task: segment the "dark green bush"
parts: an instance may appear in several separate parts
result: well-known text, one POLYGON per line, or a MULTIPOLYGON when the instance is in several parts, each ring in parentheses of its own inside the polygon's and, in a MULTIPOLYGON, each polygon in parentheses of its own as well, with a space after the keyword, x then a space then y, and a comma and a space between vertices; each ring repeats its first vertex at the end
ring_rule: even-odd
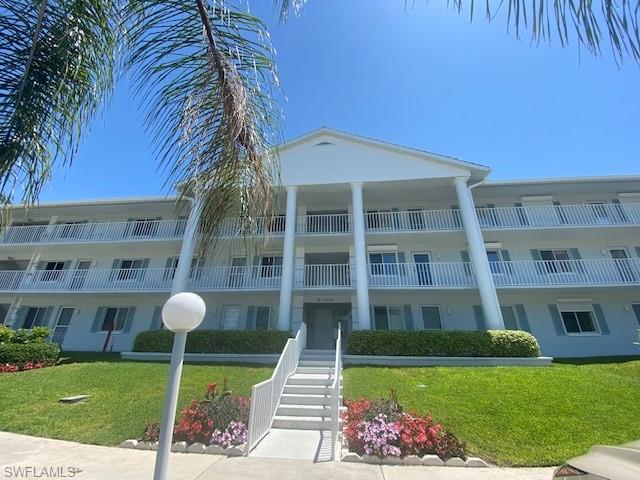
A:
MULTIPOLYGON (((215 353, 238 354, 280 354, 290 336, 289 332, 279 331, 253 330, 249 331, 237 330, 196 330, 187 334, 186 353, 215 353)), ((173 333, 166 330, 152 330, 140 332, 136 337, 133 344, 133 352, 171 352, 173 341, 173 333)))
POLYGON ((60 347, 56 344, 45 342, 37 342, 39 343, 17 344, 11 343, 0 345, 0 364, 13 364, 21 367, 28 363, 43 363, 47 365, 53 365, 57 362, 60 355, 60 347))
POLYGON ((538 342, 534 336, 527 332, 507 330, 471 331, 363 331, 353 331, 347 341, 347 353, 354 355, 422 356, 483 357, 536 357, 540 355, 538 342))

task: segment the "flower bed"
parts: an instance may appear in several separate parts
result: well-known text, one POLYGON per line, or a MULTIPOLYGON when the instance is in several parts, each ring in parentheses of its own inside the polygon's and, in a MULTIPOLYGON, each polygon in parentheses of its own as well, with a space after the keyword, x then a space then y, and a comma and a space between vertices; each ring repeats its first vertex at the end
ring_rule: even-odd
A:
POLYGON ((42 368, 49 366, 45 363, 41 362, 26 362, 25 364, 19 365, 8 363, 0 364, 0 373, 11 373, 20 371, 24 371, 42 368))
MULTIPOLYGON (((186 408, 181 411, 173 432, 173 451, 196 453, 204 453, 234 455, 241 455, 247 439, 250 402, 249 398, 235 395, 228 389, 228 383, 226 378, 219 393, 217 383, 209 384, 203 400, 199 401, 194 399, 186 408)), ((122 447, 144 449, 153 449, 157 448, 160 427, 158 421, 147 426, 140 440, 130 440, 123 442, 122 447)))
POLYGON ((370 463, 381 463, 423 465, 487 466, 481 459, 467 458, 464 444, 430 416, 422 416, 403 411, 402 406, 398 403, 396 393, 392 389, 389 396, 375 401, 364 399, 345 402, 348 409, 342 414, 343 428, 343 440, 347 449, 342 457, 342 461, 364 461, 370 463))

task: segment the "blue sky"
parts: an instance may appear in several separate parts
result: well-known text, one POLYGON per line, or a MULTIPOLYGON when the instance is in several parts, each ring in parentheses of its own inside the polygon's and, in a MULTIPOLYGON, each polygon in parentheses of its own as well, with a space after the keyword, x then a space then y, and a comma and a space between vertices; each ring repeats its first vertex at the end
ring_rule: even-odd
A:
MULTIPOLYGON (((460 16, 433 1, 415 0, 415 7, 405 12, 403 0, 309 0, 303 16, 278 26, 269 0, 252 1, 251 8, 268 21, 276 50, 279 73, 288 101, 283 106, 285 113, 284 137, 289 139, 320 127, 325 126, 491 166, 491 179, 618 174, 640 174, 638 158, 640 149, 640 68, 629 61, 619 69, 606 46, 603 58, 595 58, 573 45, 564 50, 557 44, 531 47, 526 33, 520 41, 507 32, 504 17, 488 24, 479 13, 471 25, 467 15, 460 16)), ((109 108, 94 122, 71 168, 57 171, 54 180, 43 189, 41 201, 164 194, 168 192, 142 125, 143 116, 131 96, 126 79, 119 85, 109 108)))

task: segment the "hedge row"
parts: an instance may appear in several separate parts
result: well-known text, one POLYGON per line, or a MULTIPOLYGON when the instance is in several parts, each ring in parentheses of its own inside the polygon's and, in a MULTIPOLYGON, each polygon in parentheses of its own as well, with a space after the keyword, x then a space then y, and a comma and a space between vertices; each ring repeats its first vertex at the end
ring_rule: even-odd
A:
POLYGON ((21 367, 28 363, 43 363, 47 365, 53 365, 58 361, 60 354, 60 348, 58 344, 46 342, 39 343, 17 344, 8 343, 0 345, 0 364, 12 364, 21 367))
MULTIPOLYGON (((254 330, 250 331, 230 330, 196 330, 187 334, 186 353, 215 353, 238 354, 280 354, 290 336, 289 332, 279 331, 254 330)), ((173 333, 167 330, 151 330, 140 332, 136 337, 133 344, 133 352, 171 352, 173 341, 173 333)))
POLYGON ((355 331, 350 334, 347 344, 347 353, 354 355, 422 356, 483 357, 536 357, 540 354, 538 342, 534 336, 527 332, 508 330, 491 330, 487 331, 355 331))

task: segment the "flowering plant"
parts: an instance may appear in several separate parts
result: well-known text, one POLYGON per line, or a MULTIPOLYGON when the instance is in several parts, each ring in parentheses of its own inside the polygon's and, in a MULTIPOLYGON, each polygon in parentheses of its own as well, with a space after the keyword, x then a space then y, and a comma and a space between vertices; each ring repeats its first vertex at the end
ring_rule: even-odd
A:
POLYGON ((435 422, 431 416, 422 416, 412 413, 403 412, 402 406, 398 403, 396 393, 392 390, 389 396, 373 402, 367 399, 346 401, 347 410, 342 414, 343 426, 343 435, 351 451, 361 454, 384 456, 397 456, 435 454, 444 459, 456 456, 466 459, 464 447, 452 433, 446 431, 442 425, 435 422))
POLYGON ((223 448, 244 444, 247 440, 248 432, 246 425, 242 422, 238 421, 231 421, 224 431, 217 429, 213 432, 210 443, 212 444, 219 445, 223 448))
POLYGON ((0 364, 0 373, 11 373, 20 371, 31 370, 41 368, 48 366, 45 362, 26 362, 21 366, 14 364, 8 363, 0 364))
POLYGON ((357 436, 362 442, 364 452, 368 455, 376 455, 380 457, 390 456, 401 457, 401 449, 399 448, 400 428, 399 422, 389 422, 385 414, 380 413, 371 421, 365 422, 361 422, 357 436))
POLYGON ((189 406, 181 411, 178 423, 175 427, 173 435, 174 441, 185 441, 188 443, 194 443, 198 442, 208 444, 214 430, 214 419, 209 417, 201 404, 197 400, 193 400, 189 406))

